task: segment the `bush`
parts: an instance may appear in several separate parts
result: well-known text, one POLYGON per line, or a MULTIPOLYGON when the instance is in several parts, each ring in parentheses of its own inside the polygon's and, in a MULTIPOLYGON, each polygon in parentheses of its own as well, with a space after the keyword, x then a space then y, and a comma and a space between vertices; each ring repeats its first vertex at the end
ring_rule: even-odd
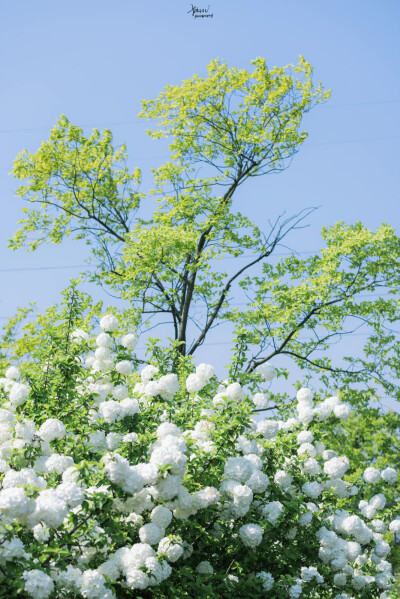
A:
MULTIPOLYGON (((65 348, 60 339, 55 343, 58 360, 32 363, 22 379, 18 368, 10 367, 1 381, 0 438, 0 583, 4 597, 112 599, 134 597, 151 598, 262 598, 332 597, 336 599, 388 597, 393 584, 388 556, 392 533, 400 530, 400 522, 385 505, 385 487, 396 484, 397 472, 390 468, 380 471, 370 466, 355 485, 343 480, 350 465, 347 458, 325 448, 315 423, 327 418, 346 419, 350 409, 335 396, 315 405, 311 390, 303 388, 297 394, 296 416, 282 421, 272 417, 256 421, 254 411, 271 407, 265 394, 245 391, 237 381, 218 382, 212 365, 200 364, 195 371, 189 359, 183 357, 173 371, 161 349, 155 350, 159 362, 145 365, 140 375, 135 371, 134 334, 119 336, 119 321, 110 313, 101 319, 102 332, 95 340, 81 329, 67 334, 65 348)), ((264 364, 253 376, 257 382, 273 379, 274 367, 264 364)))

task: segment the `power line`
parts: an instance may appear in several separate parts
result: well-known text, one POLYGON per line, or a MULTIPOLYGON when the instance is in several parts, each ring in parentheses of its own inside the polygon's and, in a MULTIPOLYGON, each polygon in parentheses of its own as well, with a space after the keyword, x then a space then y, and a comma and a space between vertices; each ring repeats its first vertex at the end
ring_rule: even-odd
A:
MULTIPOLYGON (((383 100, 367 102, 346 103, 338 104, 331 104, 327 103, 324 107, 335 108, 342 108, 366 106, 373 105, 392 104, 399 103, 400 100, 383 100)), ((88 127, 108 127, 128 125, 138 125, 144 123, 144 122, 137 119, 133 121, 126 121, 89 123, 80 125, 79 128, 88 127)), ((46 127, 36 127, 16 129, 6 129, 0 130, 0 133, 18 133, 27 132, 48 131, 53 128, 53 124, 46 127)))
MULTIPOLYGON (((10 268, 0 269, 0 273, 9 272, 31 271, 44 270, 58 270, 78 268, 95 268, 95 265, 88 265, 82 264, 80 265, 73 265, 51 266, 26 267, 10 268)), ((244 254, 236 257, 234 256, 226 256, 218 261, 226 260, 242 258, 251 258, 256 256, 252 254, 244 254)), ((295 252, 299 255, 304 255, 317 254, 319 251, 306 251, 304 252, 295 252)), ((276 253, 271 256, 279 257, 292 255, 292 253, 276 253)))

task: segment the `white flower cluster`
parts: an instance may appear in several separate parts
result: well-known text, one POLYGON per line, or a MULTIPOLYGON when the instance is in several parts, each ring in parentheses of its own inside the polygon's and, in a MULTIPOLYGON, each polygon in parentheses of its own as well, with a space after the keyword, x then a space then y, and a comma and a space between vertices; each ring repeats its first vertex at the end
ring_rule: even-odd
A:
MULTIPOLYGON (((213 366, 201 363, 181 387, 176 373, 161 374, 157 365, 147 365, 138 376, 127 358, 114 362, 112 334, 120 327, 116 317, 107 314, 99 321, 103 332, 97 336, 95 356, 84 365, 69 407, 60 406, 60 418, 33 411, 28 401, 30 390, 13 366, 0 381, 0 584, 11 597, 16 573, 23 582, 23 596, 39 599, 68 596, 89 599, 114 599, 116 588, 129 594, 181 580, 183 567, 208 585, 210 576, 242 594, 240 585, 252 579, 261 596, 278 594, 292 599, 316 597, 316 587, 335 599, 349 599, 367 591, 372 599, 390 590, 393 584, 387 559, 391 547, 383 536, 400 532, 400 520, 387 515, 385 486, 397 484, 397 472, 391 467, 381 472, 371 465, 355 487, 343 479, 350 467, 349 460, 324 447, 309 425, 326 417, 347 418, 349 409, 333 396, 315 407, 310 389, 299 390, 297 416, 284 422, 271 418, 257 422, 251 415, 254 405, 265 406, 265 394, 248 397, 239 382, 226 381, 218 387, 213 366), (250 566, 232 571, 232 556, 251 555, 250 566), (291 542, 297 549, 291 556, 291 542)), ((119 339, 119 348, 133 349, 137 338, 132 333, 119 339)), ((257 371, 264 381, 272 380, 275 370, 265 363, 257 371)), ((83 347, 80 341, 92 341, 78 331, 73 337, 73 348, 83 347)))

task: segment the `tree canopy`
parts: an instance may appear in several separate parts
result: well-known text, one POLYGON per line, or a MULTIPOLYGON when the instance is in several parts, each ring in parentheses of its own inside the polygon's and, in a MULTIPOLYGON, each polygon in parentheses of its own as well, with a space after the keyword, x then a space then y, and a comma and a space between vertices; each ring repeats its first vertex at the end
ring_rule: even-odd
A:
MULTIPOLYGON (((167 334, 181 356, 193 355, 219 324, 227 321, 237 342, 232 370, 244 369, 243 377, 264 362, 281 357, 320 377, 324 385, 345 390, 355 401, 364 402, 380 391, 395 397, 399 391, 398 334, 394 326, 398 313, 400 241, 391 227, 383 224, 375 233, 359 223, 348 225, 342 222, 322 230, 323 247, 317 255, 303 259, 294 254, 273 264, 271 258, 292 230, 303 227, 312 208, 300 209, 294 216, 278 215, 274 221, 252 223, 235 199, 239 187, 251 178, 285 170, 308 135, 302 127, 305 113, 329 98, 329 92, 312 82, 312 66, 301 57, 297 66, 268 68, 264 59, 253 60, 251 71, 232 68, 217 60, 210 62, 206 78, 195 75, 179 85, 169 86, 154 100, 144 101, 140 117, 155 122, 148 135, 156 139, 165 137, 170 140, 171 160, 152 171, 154 186, 147 194, 140 192, 141 170, 126 167, 126 147, 113 148, 111 131, 95 131, 88 137, 63 116, 36 153, 21 152, 14 163, 14 176, 27 182, 19 188, 18 195, 28 201, 25 216, 9 246, 14 249, 24 246, 33 251, 43 242, 61 243, 68 236, 86 241, 98 268, 92 279, 111 288, 129 303, 130 320, 142 331, 169 321, 167 334), (365 334, 365 343, 357 358, 342 350, 343 360, 328 353, 332 346, 354 332, 365 334), (139 209, 145 198, 156 198, 156 207, 151 217, 142 217, 139 209), (247 305, 243 308, 232 307, 232 298, 239 292, 246 295, 247 305), (232 270, 221 268, 221 260, 234 257, 232 270)), ((282 361, 280 373, 286 372, 282 361)))

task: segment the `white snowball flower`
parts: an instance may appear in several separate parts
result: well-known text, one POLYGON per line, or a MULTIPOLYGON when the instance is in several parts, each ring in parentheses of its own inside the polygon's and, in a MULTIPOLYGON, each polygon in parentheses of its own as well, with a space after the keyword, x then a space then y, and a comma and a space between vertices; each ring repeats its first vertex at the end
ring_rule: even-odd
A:
POLYGON ((389 523, 389 530, 393 533, 400 534, 400 519, 397 519, 389 523))
POLYGON ((320 474, 321 470, 321 468, 319 464, 315 459, 310 457, 305 460, 303 464, 303 469, 304 473, 310 475, 308 476, 312 476, 320 474))
POLYGON ((251 548, 254 548, 259 545, 262 541, 262 529, 260 525, 254 524, 247 524, 240 527, 239 531, 239 535, 244 545, 251 548))
POLYGON ((160 542, 158 546, 158 554, 166 553, 167 559, 171 562, 175 562, 183 555, 184 549, 182 545, 183 544, 175 543, 169 538, 165 536, 160 542))
POLYGON ((153 365, 149 364, 142 369, 141 374, 141 378, 143 383, 146 384, 153 378, 154 374, 158 373, 159 372, 159 368, 153 365))
POLYGON ((150 545, 154 545, 159 543, 162 538, 163 538, 165 531, 157 525, 152 522, 143 526, 139 530, 139 536, 142 543, 146 543, 150 545))
POLYGON ((209 561, 201 561, 196 568, 196 571, 200 574, 211 576, 213 574, 214 570, 209 561))
POLYGON ((112 337, 108 334, 109 333, 103 332, 96 337, 96 343, 98 347, 109 348, 112 346, 112 341, 113 343, 112 337))
POLYGON ((257 432, 261 434, 265 439, 272 439, 278 434, 279 430, 279 423, 274 420, 264 420, 257 423, 257 432))
POLYGON ((273 501, 267 503, 262 506, 262 514, 271 524, 275 526, 278 522, 283 512, 283 506, 281 502, 277 501, 273 501))
POLYGON ((344 421, 348 419, 350 415, 351 411, 351 407, 343 404, 339 404, 334 407, 333 411, 335 416, 344 421))
POLYGON ((298 584, 294 584, 296 585, 292 585, 289 589, 289 597, 292 599, 298 599, 302 593, 302 586, 298 584))
POLYGON ((296 397, 298 402, 303 404, 303 402, 309 404, 312 408, 313 399, 314 395, 310 388, 302 388, 301 389, 297 391, 296 397))
POLYGON ((139 412, 140 408, 139 409, 139 404, 137 400, 132 398, 124 398, 120 403, 124 411, 125 415, 133 416, 139 412))
POLYGON ((253 398, 253 402, 256 408, 259 409, 264 409, 268 407, 269 401, 266 395, 262 393, 256 393, 253 398))
POLYGON ((24 571, 22 577, 25 581, 24 589, 27 594, 34 599, 46 599, 50 596, 54 589, 54 583, 51 577, 44 572, 38 569, 34 569, 29 571, 24 571))
POLYGON ((39 523, 33 527, 32 531, 35 539, 39 541, 39 542, 43 542, 48 540, 50 536, 50 528, 43 524, 39 523))
POLYGON ((41 425, 38 431, 38 435, 45 441, 49 442, 53 441, 57 439, 60 440, 64 438, 66 431, 64 424, 59 420, 55 418, 49 418, 41 425))
POLYGON ((293 481, 293 477, 285 471, 283 470, 277 470, 274 476, 274 481, 281 489, 286 490, 290 488, 293 481))
POLYGON ((173 516, 171 511, 167 508, 160 505, 153 509, 150 516, 153 524, 157 525, 160 529, 164 529, 168 527, 171 522, 173 516))
POLYGON ((302 487, 302 491, 311 498, 316 499, 320 496, 323 490, 323 486, 319 484, 320 483, 313 481, 315 482, 310 482, 304 483, 302 487))
POLYGON ((324 467, 324 472, 331 478, 342 478, 345 473, 350 466, 350 462, 346 456, 340 457, 335 457, 325 462, 324 467))
POLYGON ((314 458, 316 454, 316 450, 314 446, 310 443, 302 443, 298 449, 297 452, 299 456, 307 454, 312 458, 314 458))
POLYGON ((300 445, 304 443, 312 443, 314 439, 314 435, 311 431, 303 430, 297 436, 297 443, 300 445))
POLYGON ((134 350, 137 344, 137 338, 134 334, 130 333, 125 335, 120 338, 120 344, 127 349, 134 350))
POLYGON ((78 329, 74 331, 73 331, 71 335, 71 340, 78 343, 82 341, 85 341, 89 339, 89 335, 84 330, 78 329))
POLYGON ((268 382, 273 380, 273 379, 276 375, 276 370, 273 365, 267 362, 256 367, 255 372, 256 373, 260 375, 263 379, 264 381, 268 382))
POLYGON ((373 467, 369 467, 367 468, 366 468, 363 474, 363 477, 366 482, 370 484, 375 484, 379 482, 381 475, 380 471, 373 467))
POLYGON ((103 330, 104 331, 108 332, 112 332, 119 328, 119 322, 117 318, 112 314, 107 314, 100 319, 100 326, 103 330))
POLYGON ((128 397, 129 393, 128 391, 128 387, 124 385, 118 385, 116 386, 115 386, 112 392, 113 398, 119 401, 120 401, 128 397))
POLYGON ((124 376, 129 376, 133 371, 133 365, 127 360, 122 360, 115 365, 115 368, 118 373, 124 376))
POLYGON ((24 489, 19 487, 12 487, 4 489, 4 487, 0 492, 0 514, 4 515, 11 520, 24 520, 35 508, 35 500, 27 496, 24 489))
POLYGON ((263 571, 260 572, 256 574, 257 579, 258 578, 262 581, 264 590, 267 591, 271 590, 273 587, 275 580, 271 573, 263 571))
POLYGON ((225 392, 224 393, 228 398, 234 401, 240 402, 244 400, 245 396, 245 395, 240 384, 236 382, 228 385, 225 392))
POLYGON ((309 406, 302 403, 297 405, 298 420, 305 426, 307 426, 314 418, 314 410, 309 406))
POLYGON ((20 383, 14 383, 11 388, 9 396, 9 399, 12 404, 17 407, 22 405, 26 402, 29 397, 30 389, 27 385, 20 383))
POLYGON ((20 377, 20 372, 18 368, 14 366, 10 366, 6 371, 5 375, 6 379, 14 381, 18 380, 20 377))
POLYGON ((390 467, 388 467, 381 472, 381 479, 390 484, 395 484, 397 480, 397 473, 395 469, 390 467))
POLYGON ((169 422, 165 422, 158 426, 156 433, 158 439, 161 439, 165 437, 170 435, 174 436, 178 436, 181 434, 181 430, 173 423, 169 422))
POLYGON ((196 375, 207 382, 215 375, 215 370, 213 366, 209 364, 205 363, 202 363, 197 366, 196 371, 196 375))
POLYGON ((193 373, 189 374, 186 380, 186 389, 187 389, 189 393, 196 393, 202 389, 205 385, 206 383, 205 379, 201 378, 197 374, 193 373))

